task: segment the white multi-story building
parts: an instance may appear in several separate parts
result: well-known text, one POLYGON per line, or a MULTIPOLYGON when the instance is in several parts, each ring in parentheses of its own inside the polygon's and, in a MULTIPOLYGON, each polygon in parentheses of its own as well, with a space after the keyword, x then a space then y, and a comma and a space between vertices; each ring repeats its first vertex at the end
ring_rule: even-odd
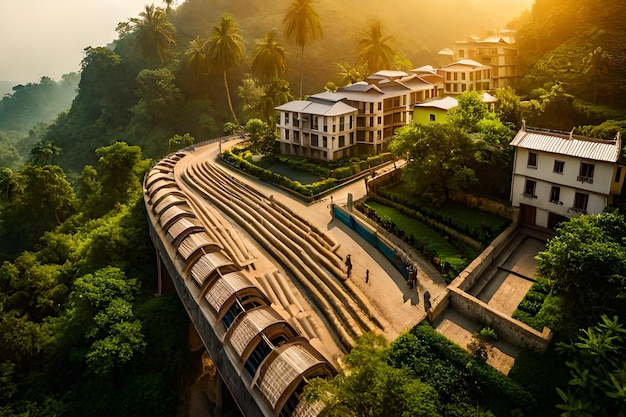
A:
POLYGON ((358 154, 377 154, 385 150, 396 129, 411 123, 414 104, 440 95, 442 87, 442 78, 431 68, 419 68, 408 73, 403 71, 380 71, 368 77, 366 81, 359 82, 340 88, 335 92, 325 92, 313 95, 306 100, 292 101, 276 108, 280 115, 277 127, 280 132, 281 152, 288 155, 296 155, 324 160, 333 160, 358 154), (314 116, 325 118, 313 126, 314 116), (318 139, 318 145, 314 145, 314 134, 318 139), (348 120, 352 121, 347 129, 348 120), (344 123, 339 122, 343 116, 344 123))
POLYGON ((330 161, 350 156, 352 148, 355 144, 357 109, 341 101, 330 101, 317 97, 312 97, 307 100, 298 100, 289 102, 275 108, 279 113, 277 126, 280 133, 280 150, 283 155, 293 155, 321 160, 330 161))
POLYGON ((602 212, 612 201, 613 197, 620 194, 624 181, 626 168, 618 163, 621 147, 621 141, 619 132, 614 140, 602 140, 589 138, 568 133, 526 127, 525 123, 510 144, 515 147, 511 196, 512 206, 521 208, 521 219, 523 223, 548 228, 552 228, 562 221, 578 216, 582 213, 596 214, 602 212))

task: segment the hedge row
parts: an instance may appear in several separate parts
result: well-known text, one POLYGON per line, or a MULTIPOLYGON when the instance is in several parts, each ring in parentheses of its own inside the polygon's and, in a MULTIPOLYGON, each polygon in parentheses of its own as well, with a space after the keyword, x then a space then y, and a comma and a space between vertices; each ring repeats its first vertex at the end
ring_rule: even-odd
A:
POLYGON ((449 257, 440 253, 431 242, 424 241, 421 237, 408 232, 397 226, 393 221, 381 219, 374 209, 362 203, 355 205, 355 208, 373 221, 385 230, 401 239, 411 246, 422 252, 432 265, 444 276, 445 280, 449 283, 469 264, 465 258, 449 257))
POLYGON ((276 158, 281 162, 288 165, 293 168, 297 169, 319 176, 326 178, 334 178, 338 180, 344 179, 360 173, 372 167, 374 167, 394 159, 394 155, 388 152, 373 156, 371 156, 364 160, 357 158, 353 158, 336 162, 325 163, 321 162, 312 162, 303 158, 295 158, 287 156, 277 156, 276 158))
POLYGON ((323 192, 335 186, 337 181, 333 178, 328 178, 319 182, 304 185, 285 176, 263 168, 254 164, 240 156, 233 153, 229 150, 225 150, 222 155, 223 160, 240 169, 258 178, 263 181, 275 184, 292 190, 306 196, 312 196, 323 192))
POLYGON ((487 245, 507 227, 508 223, 504 222, 497 224, 483 224, 479 226, 474 225, 470 225, 446 214, 440 210, 436 210, 426 205, 418 204, 412 198, 381 188, 375 192, 382 197, 395 203, 399 206, 413 211, 416 218, 434 219, 438 222, 472 238, 485 245, 487 245))
POLYGON ((476 400, 484 405, 504 404, 510 410, 519 409, 530 414, 537 405, 535 397, 519 385, 490 366, 471 357, 468 352, 439 333, 430 325, 424 323, 414 327, 409 333, 403 334, 391 344, 390 360, 395 367, 407 366, 423 381, 433 386, 439 393, 445 405, 447 415, 457 415, 453 411, 455 407, 464 404, 476 406, 476 400))
POLYGON ((549 284, 539 277, 538 279, 531 287, 514 312, 512 317, 523 322, 540 331, 547 325, 540 316, 540 313, 544 307, 550 291, 549 284))

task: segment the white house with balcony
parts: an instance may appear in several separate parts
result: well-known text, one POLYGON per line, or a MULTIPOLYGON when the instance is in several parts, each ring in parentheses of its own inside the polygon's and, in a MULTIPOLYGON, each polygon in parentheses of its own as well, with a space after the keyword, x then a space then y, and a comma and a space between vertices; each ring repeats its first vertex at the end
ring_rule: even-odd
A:
POLYGON ((525 122, 510 144, 515 147, 511 195, 512 206, 521 208, 521 219, 523 223, 553 229, 558 223, 581 214, 596 214, 602 212, 612 201, 613 197, 620 194, 624 181, 626 167, 618 163, 620 157, 621 141, 619 132, 614 140, 600 140, 567 133, 526 127, 525 122))
POLYGON ((282 154, 329 161, 351 156, 351 150, 355 144, 357 109, 341 101, 330 101, 317 97, 311 97, 306 100, 295 100, 275 108, 279 113, 277 126, 280 133, 280 150, 282 154))

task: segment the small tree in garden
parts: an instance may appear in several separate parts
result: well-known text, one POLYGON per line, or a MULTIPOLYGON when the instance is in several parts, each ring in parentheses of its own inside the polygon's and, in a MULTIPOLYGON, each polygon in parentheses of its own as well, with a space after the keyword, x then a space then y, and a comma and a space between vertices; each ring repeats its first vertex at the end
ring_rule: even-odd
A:
POLYGON ((494 330, 488 327, 486 327, 478 331, 473 333, 472 338, 467 347, 474 358, 481 361, 487 361, 490 354, 491 356, 494 348, 490 345, 497 340, 497 336, 494 330))

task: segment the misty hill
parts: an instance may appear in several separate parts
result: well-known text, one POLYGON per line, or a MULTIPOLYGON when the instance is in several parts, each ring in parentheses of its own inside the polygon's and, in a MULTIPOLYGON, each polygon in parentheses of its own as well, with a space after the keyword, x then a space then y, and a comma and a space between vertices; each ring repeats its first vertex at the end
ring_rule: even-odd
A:
POLYGON ((56 82, 48 77, 42 77, 39 83, 18 84, 12 87, 10 93, 4 95, 0 101, 0 131, 17 131, 26 132, 38 123, 50 123, 56 118, 58 114, 69 109, 76 92, 80 76, 75 73, 64 75, 60 82, 56 82))
POLYGON ((0 97, 2 97, 6 94, 12 93, 12 89, 17 83, 10 81, 4 81, 0 80, 0 97))

